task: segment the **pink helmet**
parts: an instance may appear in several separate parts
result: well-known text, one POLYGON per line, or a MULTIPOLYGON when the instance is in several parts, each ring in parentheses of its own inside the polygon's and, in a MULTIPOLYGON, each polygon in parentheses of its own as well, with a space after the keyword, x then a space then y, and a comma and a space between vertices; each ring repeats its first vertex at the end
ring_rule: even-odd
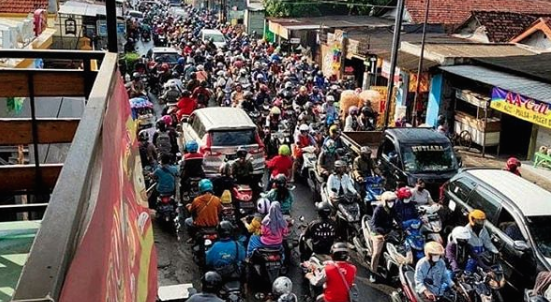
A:
POLYGON ((162 117, 162 119, 167 126, 172 125, 173 121, 171 116, 170 115, 166 115, 162 117))

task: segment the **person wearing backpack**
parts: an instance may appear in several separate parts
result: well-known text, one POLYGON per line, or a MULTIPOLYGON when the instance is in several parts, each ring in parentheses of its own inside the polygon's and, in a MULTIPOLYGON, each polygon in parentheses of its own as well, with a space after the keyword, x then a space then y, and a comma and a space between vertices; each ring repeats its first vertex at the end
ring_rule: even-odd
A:
POLYGON ((218 227, 218 233, 220 240, 214 243, 210 249, 206 253, 206 264, 207 268, 216 271, 222 276, 223 280, 228 280, 239 279, 241 276, 242 269, 246 254, 244 246, 239 241, 234 239, 235 229, 233 224, 228 221, 221 221, 218 227))
POLYGON ((154 145, 149 142, 149 133, 145 130, 140 131, 138 136, 139 142, 139 147, 140 157, 143 170, 148 166, 154 169, 157 165, 157 152, 154 145))
POLYGON ((169 116, 164 116, 156 122, 157 130, 153 138, 153 142, 156 148, 157 148, 157 152, 160 158, 164 154, 170 154, 171 162, 175 162, 175 156, 178 151, 177 137, 177 133, 167 127, 172 123, 172 118, 169 116))
POLYGON ((323 294, 317 297, 316 302, 355 302, 359 301, 359 295, 358 290, 354 282, 357 274, 357 268, 349 260, 349 251, 346 243, 342 242, 336 242, 331 248, 331 255, 332 261, 325 262, 323 270, 313 273, 308 273, 305 277, 315 286, 319 286, 324 285, 323 294))
POLYGON ((198 106, 204 107, 208 107, 208 104, 211 96, 211 92, 208 90, 207 86, 207 82, 203 81, 202 81, 199 86, 193 90, 192 98, 196 100, 198 106))
POLYGON ((153 179, 157 181, 156 190, 156 194, 152 194, 151 198, 149 200, 150 204, 150 208, 154 208, 155 203, 157 195, 174 195, 176 188, 176 180, 178 176, 178 168, 174 165, 171 164, 171 154, 161 154, 161 164, 151 175, 153 179))

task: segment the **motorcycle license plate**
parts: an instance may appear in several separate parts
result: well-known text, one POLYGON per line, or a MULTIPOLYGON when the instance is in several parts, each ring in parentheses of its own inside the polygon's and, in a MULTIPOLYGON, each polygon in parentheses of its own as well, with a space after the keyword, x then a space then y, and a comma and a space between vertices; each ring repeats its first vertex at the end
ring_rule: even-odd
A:
POLYGON ((278 262, 268 262, 267 265, 268 267, 273 268, 280 268, 281 266, 282 265, 278 262))

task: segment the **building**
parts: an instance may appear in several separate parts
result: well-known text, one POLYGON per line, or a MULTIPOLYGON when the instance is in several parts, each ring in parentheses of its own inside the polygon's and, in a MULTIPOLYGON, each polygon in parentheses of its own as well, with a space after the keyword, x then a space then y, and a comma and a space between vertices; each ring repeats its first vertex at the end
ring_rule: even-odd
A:
POLYGON ((265 23, 265 9, 262 1, 252 0, 248 0, 247 7, 245 11, 244 19, 244 23, 246 30, 248 34, 252 34, 253 32, 257 33, 257 37, 262 37, 264 31, 265 23))
POLYGON ((539 49, 546 50, 551 50, 551 17, 543 17, 536 20, 529 26, 525 30, 521 32, 510 40, 513 43, 517 43, 531 46, 539 49))

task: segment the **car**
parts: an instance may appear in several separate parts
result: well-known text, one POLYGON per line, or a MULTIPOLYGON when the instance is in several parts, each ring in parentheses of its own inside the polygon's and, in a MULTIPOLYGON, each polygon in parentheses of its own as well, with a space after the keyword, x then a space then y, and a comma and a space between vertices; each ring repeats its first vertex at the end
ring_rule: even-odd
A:
POLYGON ((255 175, 260 179, 264 173, 265 163, 265 148, 257 130, 257 127, 245 111, 239 108, 223 107, 213 107, 195 110, 188 118, 183 120, 182 126, 183 138, 182 145, 190 141, 195 140, 200 146, 199 150, 204 156, 203 166, 205 174, 209 177, 219 176, 219 169, 225 161, 231 161, 236 159, 236 152, 238 147, 243 146, 247 149, 251 157, 255 175))
POLYGON ((188 14, 186 10, 180 7, 176 6, 172 6, 170 9, 171 13, 175 16, 185 18, 183 19, 187 18, 188 14))
POLYGON ((213 29, 202 29, 200 35, 201 39, 205 42, 209 39, 211 39, 214 44, 215 44, 217 48, 221 48, 227 45, 227 41, 224 35, 219 30, 213 29))
POLYGON ((141 11, 133 10, 129 10, 127 13, 129 18, 134 18, 139 22, 140 22, 144 19, 144 15, 141 11))
POLYGON ((490 234, 495 245, 500 252, 500 261, 504 269, 506 280, 516 293, 522 293, 524 289, 533 287, 538 272, 551 269, 551 193, 533 183, 505 170, 478 168, 463 169, 447 183, 443 185, 443 201, 451 212, 453 225, 462 225, 467 223, 469 213, 474 209, 485 211, 487 218, 485 225, 490 234))
POLYGON ((156 60, 158 58, 160 58, 162 63, 168 63, 170 67, 176 66, 177 62, 177 61, 180 56, 179 52, 173 48, 167 47, 154 47, 149 50, 147 54, 148 58, 156 60))

